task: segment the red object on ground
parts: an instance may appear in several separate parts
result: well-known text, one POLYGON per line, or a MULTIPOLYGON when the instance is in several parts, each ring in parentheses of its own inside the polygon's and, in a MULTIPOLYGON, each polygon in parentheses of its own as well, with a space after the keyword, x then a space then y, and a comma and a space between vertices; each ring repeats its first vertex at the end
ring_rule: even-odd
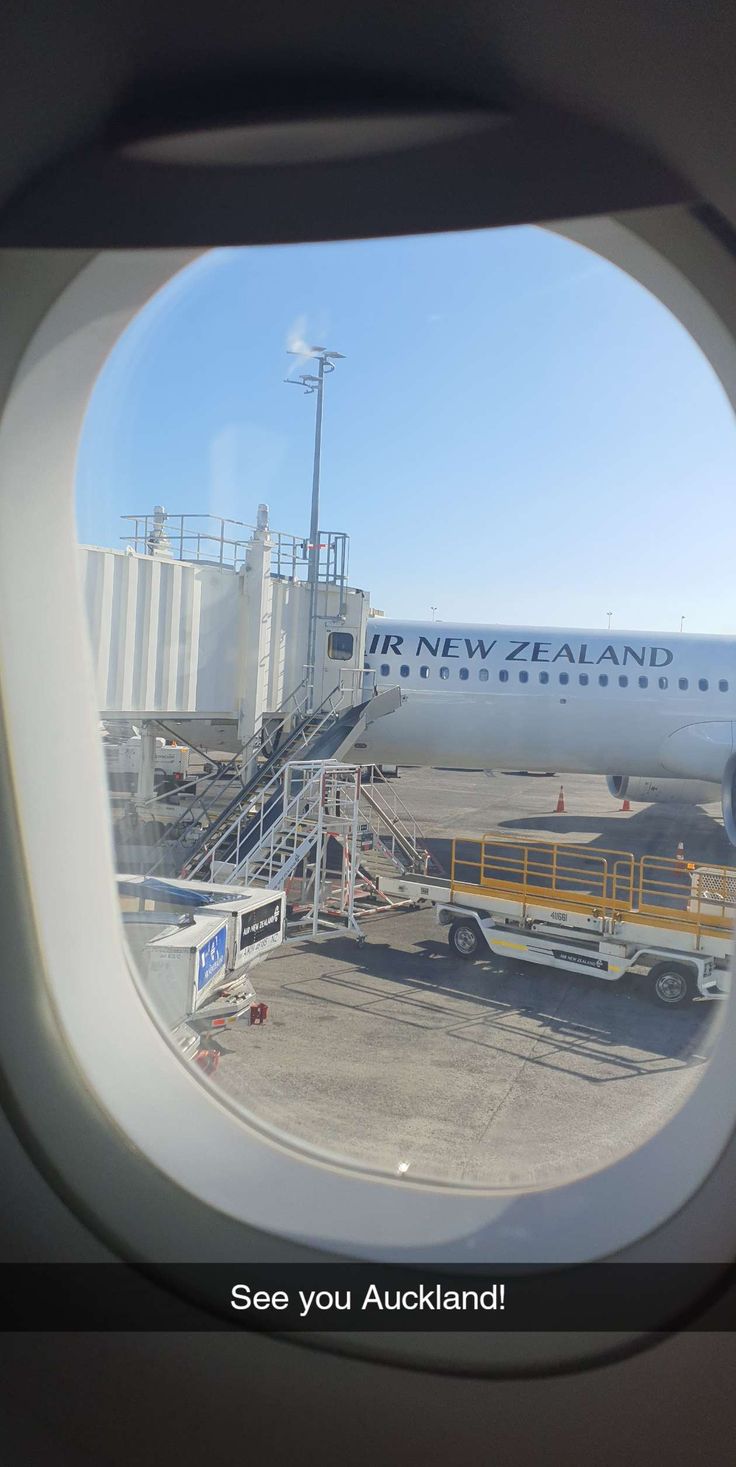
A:
POLYGON ((625 798, 621 807, 621 812, 630 812, 630 802, 628 798, 625 798))
POLYGON ((195 1056, 195 1062, 208 1074, 214 1073, 219 1063, 220 1055, 220 1050, 200 1049, 195 1056))
POLYGON ((555 813, 565 813, 565 809, 564 790, 561 784, 557 803, 555 813))
POLYGON ((251 1005, 250 1012, 250 1021, 251 1025, 256 1024, 262 1024, 266 1021, 268 1014, 268 1006, 264 1003, 256 1003, 251 1005))

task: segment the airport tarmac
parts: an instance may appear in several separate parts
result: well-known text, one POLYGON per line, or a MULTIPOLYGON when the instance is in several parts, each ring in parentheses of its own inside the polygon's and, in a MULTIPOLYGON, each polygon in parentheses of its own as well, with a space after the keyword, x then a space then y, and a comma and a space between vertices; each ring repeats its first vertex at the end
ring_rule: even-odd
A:
MULTIPOLYGON (((368 918, 362 948, 348 935, 287 945, 253 973, 258 996, 270 1005, 267 1026, 228 1033, 216 1078, 226 1092, 266 1122, 327 1152, 396 1174, 486 1186, 543 1186, 588 1173, 637 1147, 678 1109, 698 1082, 717 1032, 720 1004, 697 1003, 682 1011, 658 1010, 633 979, 611 983, 488 957, 470 965, 451 954, 431 908, 368 918)), ((714 812, 678 806, 651 807, 620 815, 602 780, 588 776, 564 776, 566 815, 555 815, 560 778, 407 769, 397 789, 441 860, 451 835, 527 829, 536 837, 582 841, 604 848, 672 855, 681 838, 691 859, 731 862, 733 855, 714 812)))

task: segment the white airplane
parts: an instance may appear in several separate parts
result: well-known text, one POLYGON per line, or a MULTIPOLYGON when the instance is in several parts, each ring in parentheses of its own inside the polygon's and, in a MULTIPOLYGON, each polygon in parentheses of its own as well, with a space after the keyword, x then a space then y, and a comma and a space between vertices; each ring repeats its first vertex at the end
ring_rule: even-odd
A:
POLYGON ((648 632, 611 632, 396 621, 381 617, 369 620, 366 642, 366 666, 375 676, 377 689, 398 684, 407 695, 399 710, 372 723, 355 750, 365 762, 481 768, 520 768, 605 775, 612 796, 648 803, 682 801, 703 805, 720 799, 728 838, 736 845, 736 639, 727 636, 665 635, 648 632))

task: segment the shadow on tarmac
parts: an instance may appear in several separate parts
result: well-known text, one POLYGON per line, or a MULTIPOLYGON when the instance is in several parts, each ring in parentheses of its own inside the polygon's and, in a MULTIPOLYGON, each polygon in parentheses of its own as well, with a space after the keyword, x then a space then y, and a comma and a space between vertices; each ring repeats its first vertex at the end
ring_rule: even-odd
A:
MULTIPOLYGON (((703 1003, 667 1013, 656 1007, 637 987, 635 978, 610 984, 552 970, 522 967, 494 955, 471 964, 455 958, 441 939, 424 940, 409 952, 378 941, 358 947, 352 939, 332 939, 329 956, 338 960, 319 975, 319 1002, 361 1010, 375 1019, 378 1004, 381 1018, 421 1029, 443 1030, 466 1042, 508 1053, 516 1039, 528 1045, 532 1021, 539 1051, 525 1056, 527 1063, 547 1069, 558 1069, 596 1084, 706 1064, 714 1005, 703 1003), (576 1068, 575 1061, 606 1067, 605 1075, 576 1068), (474 1007, 466 1018, 458 1013, 457 1000, 465 1000, 474 1007), (575 1018, 559 1013, 568 998, 575 1002, 575 1018), (401 985, 405 992, 398 994, 387 991, 385 984, 401 985)), ((291 993, 310 998, 309 987, 314 980, 296 978, 285 985, 291 993)), ((303 947, 314 954, 325 950, 310 943, 303 947)))

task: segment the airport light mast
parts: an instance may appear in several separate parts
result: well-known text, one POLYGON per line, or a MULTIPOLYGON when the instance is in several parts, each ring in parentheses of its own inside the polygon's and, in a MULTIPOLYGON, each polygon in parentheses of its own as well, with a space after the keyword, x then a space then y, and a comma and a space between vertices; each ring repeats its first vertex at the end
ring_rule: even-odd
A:
POLYGON ((334 370, 336 361, 344 358, 344 354, 313 345, 304 351, 294 350, 288 354, 315 359, 318 363, 318 375, 304 373, 296 378, 285 378, 287 384, 301 386, 304 393, 317 393, 310 527, 308 550, 308 580, 310 588, 307 661, 308 692, 309 706, 314 705, 316 648, 317 604, 319 576, 319 548, 320 487, 324 377, 334 370))

